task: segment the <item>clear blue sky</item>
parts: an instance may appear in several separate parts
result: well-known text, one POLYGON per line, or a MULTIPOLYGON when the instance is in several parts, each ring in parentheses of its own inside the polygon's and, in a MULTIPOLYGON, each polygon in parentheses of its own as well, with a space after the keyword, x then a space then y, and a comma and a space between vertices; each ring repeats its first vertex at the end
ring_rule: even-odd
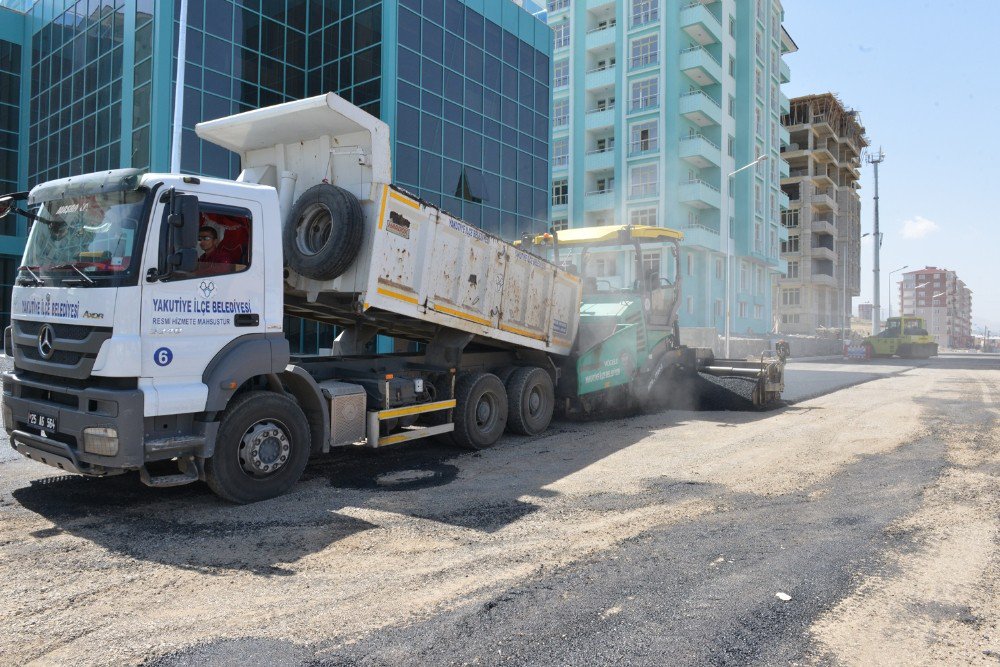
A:
MULTIPOLYGON (((880 227, 884 237, 881 255, 883 308, 889 295, 887 272, 907 264, 911 269, 931 265, 955 270, 973 292, 973 330, 985 324, 1000 332, 1000 246, 997 231, 1000 193, 997 164, 1000 159, 1000 0, 933 1, 925 0, 784 0, 785 26, 800 49, 786 57, 792 81, 782 87, 787 97, 835 91, 847 106, 858 109, 873 147, 882 146, 887 157, 880 168, 880 227)), ((873 170, 869 164, 862 169, 862 233, 873 231, 873 170)), ((872 300, 873 247, 869 238, 862 240, 862 293, 854 305, 872 300)), ((902 273, 893 274, 894 284, 902 273)))

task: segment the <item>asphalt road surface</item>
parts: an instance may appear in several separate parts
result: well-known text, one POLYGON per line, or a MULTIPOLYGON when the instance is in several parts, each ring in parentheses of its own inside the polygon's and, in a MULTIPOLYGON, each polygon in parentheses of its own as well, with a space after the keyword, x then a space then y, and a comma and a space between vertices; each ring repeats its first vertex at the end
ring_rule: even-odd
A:
POLYGON ((304 480, 287 496, 248 507, 226 505, 200 485, 164 490, 147 489, 133 475, 95 481, 66 475, 0 450, 0 663, 201 665, 206 664, 371 665, 1000 664, 1000 357, 954 354, 925 361, 854 364, 795 362, 788 367, 788 406, 764 413, 670 412, 601 422, 559 423, 542 438, 506 437, 492 450, 472 454, 429 444, 374 452, 348 451, 311 465, 304 480))

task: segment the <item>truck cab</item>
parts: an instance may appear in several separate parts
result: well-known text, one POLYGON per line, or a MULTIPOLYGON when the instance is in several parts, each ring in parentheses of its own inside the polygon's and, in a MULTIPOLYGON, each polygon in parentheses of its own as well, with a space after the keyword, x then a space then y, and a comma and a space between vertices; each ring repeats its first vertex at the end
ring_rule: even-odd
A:
POLYGON ((217 412, 225 408, 231 383, 248 373, 284 371, 290 353, 282 333, 281 246, 278 228, 263 221, 278 214, 274 188, 222 180, 120 170, 59 180, 38 186, 24 197, 33 223, 12 295, 12 324, 5 333, 5 347, 16 369, 4 377, 4 425, 20 453, 65 470, 97 475, 144 467, 153 460, 210 456, 217 412), (215 251, 197 256, 198 245, 215 251))

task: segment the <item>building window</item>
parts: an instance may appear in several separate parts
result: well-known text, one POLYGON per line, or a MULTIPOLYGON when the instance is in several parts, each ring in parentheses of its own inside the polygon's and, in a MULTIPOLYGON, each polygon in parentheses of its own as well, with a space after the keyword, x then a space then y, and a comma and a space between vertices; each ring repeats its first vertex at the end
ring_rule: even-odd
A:
POLYGON ((658 165, 654 163, 640 166, 632 168, 630 172, 630 197, 644 197, 657 195, 658 191, 658 165))
POLYGON ((800 239, 799 235, 789 235, 787 241, 781 241, 781 253, 795 252, 799 252, 800 246, 800 239))
POLYGON ((763 77, 761 69, 758 67, 755 71, 755 90, 756 94, 759 98, 763 99, 764 88, 763 85, 763 77))
POLYGON ((763 236, 762 223, 759 221, 755 221, 754 226, 754 251, 760 254, 763 250, 763 236))
POLYGON ((688 276, 694 276, 694 266, 693 255, 690 253, 686 253, 686 272, 688 276))
POLYGON ((633 40, 631 44, 631 56, 630 67, 635 68, 644 67, 658 62, 658 35, 654 34, 649 36, 633 40))
POLYGON ((799 228, 799 209, 785 210, 781 214, 781 220, 782 226, 788 229, 799 228))
POLYGON ((722 258, 716 258, 715 263, 715 275, 716 279, 721 280, 724 278, 724 262, 722 258))
POLYGON ((568 203, 568 179, 559 179, 552 182, 552 202, 553 206, 564 205, 568 203))
POLYGON ((553 65, 553 87, 560 87, 568 85, 569 75, 569 71, 568 60, 558 60, 553 65))
POLYGON ((631 24, 633 28, 647 24, 652 22, 658 20, 658 14, 659 0, 631 0, 632 18, 631 24))
POLYGON ((762 268, 758 267, 755 270, 755 294, 762 295, 764 292, 764 278, 763 280, 764 273, 762 268))
POLYGON ((656 77, 633 82, 631 88, 631 110, 634 111, 655 107, 658 103, 658 85, 659 81, 656 77))
POLYGON ((561 138, 553 141, 552 146, 552 166, 557 168, 568 166, 568 146, 569 142, 568 138, 561 138))
POLYGON ((690 315, 694 315, 694 298, 688 295, 686 302, 687 313, 690 315))
POLYGON ((656 208, 638 208, 640 209, 635 209, 630 212, 629 222, 633 225, 650 226, 657 226, 658 215, 656 208))
POLYGON ((736 77, 736 66, 737 68, 736 59, 730 55, 729 60, 729 75, 734 78, 736 77))
POLYGON ((800 288, 794 288, 792 289, 785 289, 781 290, 782 294, 782 305, 787 306, 796 306, 800 305, 800 288))
POLYGON ((724 305, 722 299, 716 299, 714 303, 714 313, 717 318, 721 318, 724 314, 724 305))
POLYGON ((740 290, 746 292, 749 288, 749 269, 746 263, 740 261, 740 290))
POLYGON ((729 18, 729 32, 732 37, 736 37, 737 23, 735 17, 731 16, 729 18))
POLYGON ((658 126, 656 120, 631 125, 630 131, 630 153, 635 154, 658 150, 658 126))
POLYGON ((759 320, 763 319, 763 306, 760 304, 755 304, 754 309, 754 319, 759 320))
POLYGON ((727 143, 727 152, 729 157, 734 157, 735 149, 735 138, 729 135, 727 143))
POLYGON ((661 273, 661 253, 658 251, 652 252, 643 253, 642 260, 644 275, 648 276, 654 274, 659 277, 661 273))
POLYGON ((762 215, 764 211, 763 196, 761 185, 757 182, 755 185, 755 210, 758 215, 762 215))
POLYGON ((566 8, 570 5, 570 0, 548 0, 547 5, 547 12, 554 12, 566 8))
POLYGON ((782 314, 782 324, 799 324, 800 320, 800 315, 796 313, 797 314, 782 314))
POLYGON ((554 40, 554 47, 557 48, 567 47, 570 43, 570 23, 565 21, 563 22, 557 23, 553 26, 554 40))
POLYGON ((747 303, 741 300, 738 304, 738 317, 743 318, 747 318, 747 303))
POLYGON ((564 126, 568 124, 569 103, 569 99, 560 99, 553 102, 552 111, 552 120, 553 126, 558 127, 564 126))
POLYGON ((557 218, 552 220, 552 230, 559 231, 568 229, 568 219, 564 218, 557 218))

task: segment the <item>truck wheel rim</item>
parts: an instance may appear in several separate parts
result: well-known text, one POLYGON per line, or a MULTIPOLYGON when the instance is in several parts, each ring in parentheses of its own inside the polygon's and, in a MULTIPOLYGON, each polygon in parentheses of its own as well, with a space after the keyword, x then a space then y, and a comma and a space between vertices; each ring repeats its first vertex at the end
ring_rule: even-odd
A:
POLYGON ((537 417, 541 411, 543 403, 544 402, 539 387, 533 387, 530 392, 528 398, 528 412, 530 416, 537 417))
POLYGON ((475 415, 477 428, 481 431, 490 431, 495 424, 497 417, 498 400, 492 393, 487 392, 482 395, 477 403, 475 415))
POLYGON ((299 252, 306 256, 313 256, 320 252, 329 239, 333 225, 332 215, 329 209, 321 204, 314 204, 306 209, 297 224, 296 229, 296 245, 299 252))
POLYGON ((245 474, 255 477, 262 477, 272 475, 282 468, 288 461, 291 450, 291 443, 284 425, 274 420, 261 420, 252 425, 245 433, 240 442, 239 453, 240 465, 245 474))

